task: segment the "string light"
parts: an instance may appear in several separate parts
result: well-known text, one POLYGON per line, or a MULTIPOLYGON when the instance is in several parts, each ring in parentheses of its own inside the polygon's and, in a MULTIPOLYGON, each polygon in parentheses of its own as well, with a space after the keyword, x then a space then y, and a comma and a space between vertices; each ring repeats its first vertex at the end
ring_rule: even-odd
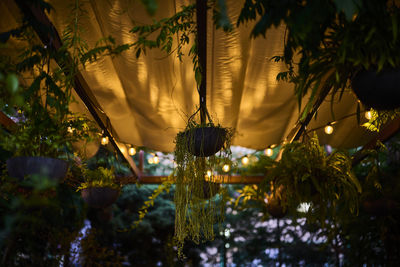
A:
POLYGON ((130 156, 132 156, 136 154, 136 149, 135 148, 131 146, 128 151, 130 156))
POLYGON ((229 172, 230 168, 231 167, 227 164, 224 164, 222 168, 223 171, 225 172, 229 172))
POLYGON ((154 164, 158 164, 159 163, 159 159, 157 155, 157 153, 153 158, 153 160, 154 164))
POLYGON ((73 133, 73 128, 70 126, 68 126, 67 130, 69 133, 73 133))
POLYGON ((106 145, 110 142, 109 141, 108 137, 103 135, 101 139, 101 144, 105 146, 106 145))
POLYGON ((329 135, 333 133, 333 129, 334 130, 332 125, 330 124, 328 124, 324 129, 325 133, 329 135))
POLYGON ((148 159, 148 163, 150 164, 154 164, 154 158, 152 157, 148 159))
POLYGON ((210 179, 212 175, 212 171, 210 170, 207 171, 207 175, 210 179))
POLYGON ((366 111, 365 113, 365 117, 367 120, 371 120, 372 116, 372 111, 366 111))
POLYGON ((270 147, 269 147, 264 150, 264 154, 269 157, 271 157, 274 153, 273 149, 270 147))
POLYGON ((243 165, 247 165, 249 163, 249 159, 247 155, 243 157, 242 160, 241 159, 243 165))

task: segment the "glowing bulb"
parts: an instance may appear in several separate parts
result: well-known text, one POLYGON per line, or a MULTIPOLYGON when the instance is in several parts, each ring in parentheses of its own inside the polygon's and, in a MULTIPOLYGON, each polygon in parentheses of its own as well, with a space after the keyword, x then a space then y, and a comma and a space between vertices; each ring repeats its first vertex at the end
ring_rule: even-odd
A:
POLYGON ((333 133, 333 127, 329 124, 325 127, 324 131, 325 129, 325 133, 329 135, 333 133))
POLYGON ((268 148, 264 150, 265 155, 269 157, 271 157, 274 153, 273 149, 269 147, 268 148))
POLYGON ((227 242, 225 245, 225 248, 229 248, 230 246, 229 242, 228 244, 227 242))
POLYGON ((372 116, 372 112, 371 111, 367 111, 366 113, 365 111, 365 117, 367 120, 371 120, 372 116))
POLYGON ((227 164, 223 165, 222 171, 223 170, 225 172, 229 172, 230 168, 231 167, 227 164))
POLYGON ((207 176, 211 178, 212 174, 212 171, 210 170, 207 171, 207 176))
POLYGON ((154 164, 154 158, 152 157, 148 159, 148 163, 150 164, 154 164))
POLYGON ((159 163, 159 159, 157 155, 156 154, 153 158, 153 160, 154 164, 158 164, 159 163))
POLYGON ((247 155, 243 157, 242 160, 241 159, 243 165, 247 165, 249 162, 249 158, 247 156, 247 155))
POLYGON ((103 145, 107 145, 109 141, 109 140, 107 136, 103 136, 101 140, 101 144, 103 145))
POLYGON ((133 156, 134 155, 136 154, 136 149, 134 147, 130 147, 129 150, 129 155, 133 156))
POLYGON ((73 133, 73 128, 70 126, 68 126, 67 130, 69 133, 73 133))

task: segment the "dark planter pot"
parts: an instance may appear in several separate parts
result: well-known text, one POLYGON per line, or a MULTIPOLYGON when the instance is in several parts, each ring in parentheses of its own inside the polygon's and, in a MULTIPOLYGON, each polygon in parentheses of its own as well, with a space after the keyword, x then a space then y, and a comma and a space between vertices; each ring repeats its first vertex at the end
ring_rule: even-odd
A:
POLYGON ((368 107, 378 110, 391 110, 400 107, 400 69, 388 69, 377 73, 373 70, 362 70, 356 73, 352 80, 352 89, 362 103, 368 107))
POLYGON ((59 159, 55 159, 46 157, 30 157, 23 156, 11 158, 7 160, 7 169, 10 176, 18 179, 22 180, 26 177, 32 175, 36 175, 45 176, 51 179, 59 181, 63 179, 67 172, 68 166, 67 162, 59 159))
POLYGON ((211 127, 205 127, 201 128, 190 129, 182 134, 188 141, 188 148, 190 153, 196 156, 201 157, 206 157, 211 156, 217 153, 223 147, 226 137, 227 133, 225 129, 221 128, 211 127))
POLYGON ((195 196, 198 198, 203 199, 209 199, 216 195, 219 191, 220 187, 220 184, 218 183, 213 182, 203 181, 203 189, 202 193, 199 194, 199 192, 195 192, 195 196))
POLYGON ((283 206, 282 208, 281 201, 278 199, 274 198, 270 198, 268 201, 267 205, 266 203, 266 208, 269 214, 273 217, 279 219, 284 217, 287 213, 287 208, 286 210, 283 206))
POLYGON ((90 188, 86 188, 81 191, 81 195, 84 200, 90 207, 97 208, 105 208, 113 204, 117 199, 119 194, 119 190, 107 187, 92 187, 90 188))

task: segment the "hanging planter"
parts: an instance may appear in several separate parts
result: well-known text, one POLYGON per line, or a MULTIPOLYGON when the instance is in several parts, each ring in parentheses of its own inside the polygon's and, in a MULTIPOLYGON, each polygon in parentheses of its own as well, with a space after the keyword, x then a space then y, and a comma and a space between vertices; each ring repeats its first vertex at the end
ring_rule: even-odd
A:
POLYGON ((269 214, 273 217, 279 219, 284 217, 287 213, 287 208, 283 206, 280 199, 276 197, 270 197, 269 199, 268 197, 268 202, 266 204, 266 208, 269 214))
POLYGON ((182 133, 178 138, 182 138, 186 140, 189 152, 195 156, 202 157, 206 157, 211 156, 215 154, 220 151, 224 144, 227 132, 227 130, 223 128, 212 126, 205 127, 193 128, 182 133))
POLYGON ((81 190, 81 195, 84 200, 89 206, 94 208, 103 209, 108 207, 114 203, 118 198, 119 194, 119 190, 117 189, 112 188, 108 187, 90 187, 81 190))
POLYGON ((47 177, 58 181, 63 180, 67 172, 68 166, 67 162, 63 161, 63 160, 46 157, 41 157, 37 156, 33 157, 23 156, 18 157, 14 157, 7 160, 7 169, 10 176, 16 178, 21 181, 26 177, 33 175, 38 175, 47 177))
POLYGON ((217 169, 221 162, 228 162, 231 155, 230 144, 233 134, 233 130, 214 125, 204 105, 203 108, 209 122, 200 123, 195 122, 195 117, 199 111, 201 116, 201 108, 198 109, 189 119, 185 130, 177 134, 175 141, 176 145, 174 153, 177 166, 175 169, 176 181, 176 189, 174 199, 176 208, 175 229, 175 238, 178 248, 178 254, 182 256, 182 248, 185 240, 190 239, 197 243, 201 240, 210 240, 214 238, 214 224, 223 219, 225 192, 216 181, 215 176, 206 174, 209 172, 217 169))
POLYGON ((367 106, 377 110, 392 110, 400 107, 400 69, 386 69, 378 73, 374 70, 362 70, 356 73, 352 80, 352 89, 362 103, 367 106))
POLYGON ((101 167, 94 170, 84 169, 83 174, 85 181, 78 187, 77 191, 81 190, 81 195, 85 202, 91 207, 100 209, 105 208, 113 204, 118 198, 120 190, 120 185, 115 183, 115 178, 113 169, 108 169, 101 167))

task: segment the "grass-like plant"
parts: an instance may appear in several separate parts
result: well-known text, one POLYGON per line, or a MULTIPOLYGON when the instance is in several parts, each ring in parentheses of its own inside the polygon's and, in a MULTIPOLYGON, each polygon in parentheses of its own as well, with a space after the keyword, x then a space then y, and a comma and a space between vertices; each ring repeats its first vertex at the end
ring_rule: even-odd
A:
POLYGON ((201 240, 212 240, 214 237, 214 224, 219 221, 223 221, 226 196, 224 189, 221 186, 217 192, 214 182, 222 182, 217 180, 217 176, 214 173, 218 166, 226 161, 231 156, 230 145, 233 135, 233 130, 228 128, 223 128, 219 125, 215 126, 211 120, 205 124, 199 124, 194 120, 194 116, 191 116, 184 131, 177 134, 175 141, 176 145, 175 150, 175 159, 177 166, 175 169, 176 185, 176 190, 174 200, 176 206, 175 225, 175 238, 178 248, 178 254, 182 256, 182 251, 183 245, 186 239, 190 239, 197 243, 201 240), (195 133, 194 129, 200 129, 205 127, 213 127, 223 129, 224 137, 224 144, 221 150, 217 154, 206 157, 196 156, 193 154, 195 142, 195 133), (215 196, 210 196, 216 193, 219 193, 215 196))

